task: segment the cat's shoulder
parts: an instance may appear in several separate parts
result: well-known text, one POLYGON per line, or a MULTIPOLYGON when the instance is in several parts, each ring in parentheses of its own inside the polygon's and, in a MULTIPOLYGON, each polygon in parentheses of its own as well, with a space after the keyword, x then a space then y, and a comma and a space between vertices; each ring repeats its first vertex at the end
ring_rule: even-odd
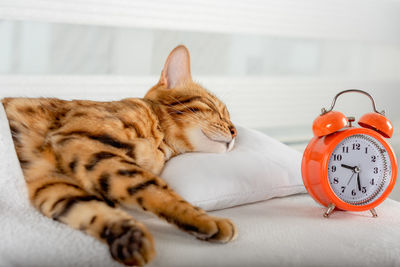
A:
POLYGON ((15 97, 9 97, 1 99, 1 101, 7 113, 7 114, 14 113, 30 115, 44 113, 57 110, 65 106, 65 104, 67 101, 55 98, 37 98, 15 97))

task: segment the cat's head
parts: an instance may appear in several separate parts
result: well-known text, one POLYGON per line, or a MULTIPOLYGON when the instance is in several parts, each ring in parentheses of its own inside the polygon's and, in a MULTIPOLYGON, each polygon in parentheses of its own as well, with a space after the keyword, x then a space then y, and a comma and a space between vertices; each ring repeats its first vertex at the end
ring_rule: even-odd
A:
POLYGON ((225 104, 214 95, 197 83, 193 82, 190 70, 190 57, 188 49, 184 46, 180 45, 173 50, 168 57, 162 71, 159 83, 149 90, 145 97, 160 105, 163 111, 160 120, 164 129, 166 142, 176 151, 180 153, 192 151, 221 153, 226 152, 231 150, 234 144, 236 133, 236 129, 230 120, 230 116, 225 104))

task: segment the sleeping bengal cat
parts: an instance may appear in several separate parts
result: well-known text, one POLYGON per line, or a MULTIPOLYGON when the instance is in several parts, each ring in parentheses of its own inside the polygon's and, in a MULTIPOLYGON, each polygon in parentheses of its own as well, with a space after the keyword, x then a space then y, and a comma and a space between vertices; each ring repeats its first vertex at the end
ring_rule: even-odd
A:
POLYGON ((228 219, 210 216, 203 210, 190 204, 177 194, 158 176, 167 160, 181 153, 196 151, 223 153, 231 149, 235 140, 236 130, 230 119, 226 106, 212 94, 191 79, 189 51, 183 46, 178 46, 170 54, 162 71, 160 81, 148 91, 144 98, 131 98, 110 102, 99 102, 78 100, 68 101, 56 99, 7 98, 3 100, 18 157, 21 164, 28 189, 30 200, 34 207, 46 216, 80 230, 108 244, 112 258, 126 265, 144 265, 155 256, 153 238, 145 226, 119 207, 138 208, 153 213, 162 219, 193 235, 199 239, 224 243, 233 240, 237 234, 234 224, 228 219))

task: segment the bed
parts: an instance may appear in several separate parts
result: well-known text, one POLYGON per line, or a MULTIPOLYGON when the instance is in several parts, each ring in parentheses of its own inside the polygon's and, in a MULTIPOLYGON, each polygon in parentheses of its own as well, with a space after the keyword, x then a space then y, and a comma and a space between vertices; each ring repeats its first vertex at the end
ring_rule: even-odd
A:
MULTIPOLYGON (((193 237, 150 215, 136 212, 132 214, 147 225, 154 236, 157 255, 155 259, 149 266, 264 266, 400 266, 400 203, 389 199, 377 208, 379 218, 373 218, 369 212, 358 213, 342 212, 334 212, 328 220, 322 216, 324 208, 318 205, 306 194, 297 194, 291 196, 272 199, 215 211, 213 215, 231 218, 237 224, 239 235, 236 240, 228 244, 214 244, 197 240, 193 237)), ((107 247, 91 237, 45 217, 31 207, 26 197, 26 190, 20 167, 16 157, 4 112, 1 109, 0 134, 0 261, 0 267, 29 266, 47 267, 54 266, 66 267, 93 266, 122 266, 111 259, 107 247)))

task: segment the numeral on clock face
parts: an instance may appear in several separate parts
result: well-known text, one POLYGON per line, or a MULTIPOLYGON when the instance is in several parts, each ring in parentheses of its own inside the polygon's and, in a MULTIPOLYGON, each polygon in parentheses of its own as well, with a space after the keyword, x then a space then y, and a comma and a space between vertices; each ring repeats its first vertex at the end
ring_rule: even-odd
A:
POLYGON ((370 136, 361 134, 348 137, 338 144, 333 151, 330 157, 328 165, 328 177, 331 188, 337 197, 348 203, 356 205, 363 205, 372 201, 381 194, 388 182, 388 175, 390 168, 390 161, 384 148, 378 141, 370 136))
POLYGON ((361 146, 359 143, 354 143, 356 144, 352 144, 353 150, 360 150, 361 146))
POLYGON ((333 160, 336 161, 341 161, 342 159, 342 155, 340 154, 333 154, 333 160))

